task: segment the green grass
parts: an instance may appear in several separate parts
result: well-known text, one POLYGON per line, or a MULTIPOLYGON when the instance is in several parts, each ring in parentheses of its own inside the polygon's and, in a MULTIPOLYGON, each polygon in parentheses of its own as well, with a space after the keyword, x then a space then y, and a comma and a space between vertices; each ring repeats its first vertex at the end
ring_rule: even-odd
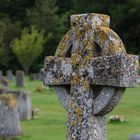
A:
MULTIPOLYGON (((40 110, 39 116, 37 119, 25 121, 22 121, 23 135, 20 139, 21 140, 65 140, 65 134, 66 124, 67 118, 65 110, 63 109, 58 101, 54 92, 53 89, 48 90, 50 91, 35 92, 37 86, 42 84, 42 82, 40 81, 29 81, 26 77, 26 83, 25 87, 21 88, 17 88, 15 85, 15 81, 10 84, 11 89, 16 90, 24 90, 31 91, 32 95, 32 100, 34 109, 35 108, 39 108, 40 110)), ((108 119, 109 115, 113 114, 113 115, 117 114, 125 116, 128 120, 128 122, 124 123, 107 123, 107 140, 128 140, 128 136, 133 133, 139 133, 140 135, 140 87, 136 87, 138 88, 127 89, 120 103, 115 109, 112 113, 107 116, 107 122, 109 122, 108 119)))

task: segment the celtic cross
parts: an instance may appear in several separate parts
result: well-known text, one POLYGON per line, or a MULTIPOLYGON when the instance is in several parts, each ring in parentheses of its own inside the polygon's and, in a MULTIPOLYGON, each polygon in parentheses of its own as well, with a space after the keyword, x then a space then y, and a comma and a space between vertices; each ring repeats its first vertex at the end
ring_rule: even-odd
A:
POLYGON ((106 15, 92 13, 90 14, 71 15, 71 30, 65 34, 60 43, 57 49, 55 56, 50 56, 46 57, 45 62, 44 80, 44 84, 54 86, 58 97, 61 103, 66 110, 68 114, 67 131, 67 140, 106 140, 106 124, 105 115, 114 109, 120 100, 124 92, 126 87, 132 87, 136 85, 136 79, 138 63, 138 57, 134 55, 127 54, 124 46, 120 38, 114 31, 109 28, 110 21, 110 17, 106 15))

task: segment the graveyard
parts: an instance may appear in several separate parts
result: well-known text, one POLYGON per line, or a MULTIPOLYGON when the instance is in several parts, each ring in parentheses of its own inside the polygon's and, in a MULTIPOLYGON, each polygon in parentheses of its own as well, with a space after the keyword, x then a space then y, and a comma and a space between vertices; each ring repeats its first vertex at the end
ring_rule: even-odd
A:
MULTIPOLYGON (((66 124, 67 118, 66 112, 60 104, 53 89, 49 88, 51 89, 44 90, 40 92, 36 92, 36 87, 42 85, 42 81, 30 81, 28 77, 26 79, 25 86, 23 87, 16 87, 15 82, 16 81, 12 81, 9 85, 10 88, 14 90, 18 90, 31 91, 32 95, 32 99, 33 107, 36 108, 40 109, 40 111, 37 118, 30 120, 26 120, 21 123, 24 134, 23 135, 19 140, 38 140, 38 139, 42 140, 46 139, 47 140, 60 140, 65 139, 66 124)), ((140 89, 140 85, 136 88, 132 89, 127 89, 120 103, 115 109, 114 111, 107 115, 107 139, 110 140, 127 140, 130 134, 140 133, 140 114, 139 107, 140 107, 139 103, 140 97, 139 93, 140 89), (122 123, 109 123, 109 116, 111 115, 122 115, 129 121, 122 123)))
POLYGON ((0 140, 93 140, 140 140, 140 47, 140 26, 139 22, 140 16, 140 0, 126 0, 116 1, 96 0, 92 1, 88 0, 20 0, 0 0, 0 140))

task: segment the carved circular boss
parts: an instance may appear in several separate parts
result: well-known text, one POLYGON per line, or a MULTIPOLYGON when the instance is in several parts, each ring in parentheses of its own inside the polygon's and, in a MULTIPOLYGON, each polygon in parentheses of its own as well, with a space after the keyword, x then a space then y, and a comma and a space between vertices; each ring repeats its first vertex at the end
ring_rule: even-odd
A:
POLYGON ((70 96, 74 90, 74 86, 79 84, 77 83, 85 83, 81 92, 85 92, 89 90, 92 94, 93 104, 93 115, 104 115, 113 110, 119 101, 125 90, 125 87, 130 87, 136 85, 136 78, 137 72, 138 60, 137 56, 131 55, 126 54, 126 51, 121 39, 119 37, 114 31, 109 28, 110 21, 110 17, 106 15, 91 13, 91 14, 71 15, 71 30, 65 34, 60 43, 57 49, 54 57, 46 57, 45 62, 45 77, 44 81, 45 85, 51 85, 55 87, 57 95, 65 109, 68 110, 69 106, 69 100, 70 96))

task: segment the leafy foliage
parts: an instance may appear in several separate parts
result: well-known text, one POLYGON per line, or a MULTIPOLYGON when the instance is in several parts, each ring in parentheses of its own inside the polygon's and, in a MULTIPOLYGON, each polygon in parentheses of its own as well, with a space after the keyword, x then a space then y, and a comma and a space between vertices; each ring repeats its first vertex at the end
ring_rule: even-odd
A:
POLYGON ((19 62, 25 71, 27 75, 29 70, 29 69, 33 63, 39 56, 42 53, 43 49, 43 45, 45 40, 44 37, 44 33, 41 31, 40 33, 36 27, 32 26, 30 30, 27 28, 23 29, 22 32, 21 37, 20 39, 16 38, 11 44, 11 45, 13 52, 16 56, 19 62))
POLYGON ((0 63, 4 63, 2 64, 6 63, 5 57, 4 54, 4 48, 3 41, 0 37, 0 63))
POLYGON ((58 7, 56 5, 56 1, 54 0, 36 0, 35 5, 35 6, 27 11, 27 18, 29 22, 29 24, 37 26, 39 29, 43 29, 45 32, 45 36, 49 37, 49 38, 46 43, 47 48, 45 48, 44 52, 47 52, 43 55, 48 55, 53 54, 55 50, 58 43, 58 42, 64 33, 65 29, 65 27, 64 22, 65 22, 64 18, 58 15, 57 16, 58 7))
POLYGON ((69 18, 71 14, 88 13, 100 13, 107 14, 111 16, 111 28, 117 32, 122 39, 126 47, 128 53, 138 54, 140 57, 140 26, 139 22, 140 16, 140 0, 107 0, 109 1, 103 0, 73 0, 0 0, 0 35, 3 39, 4 57, 6 63, 0 63, 0 69, 18 69, 20 66, 17 61, 16 57, 14 55, 11 50, 10 43, 12 41, 16 38, 21 36, 21 31, 25 28, 29 28, 33 25, 37 27, 40 30, 44 30, 44 34, 47 39, 44 43, 43 47, 43 51, 42 55, 38 57, 37 61, 34 61, 30 70, 34 72, 37 72, 43 64, 43 60, 46 55, 53 55, 60 40, 65 33, 70 29, 69 18))

